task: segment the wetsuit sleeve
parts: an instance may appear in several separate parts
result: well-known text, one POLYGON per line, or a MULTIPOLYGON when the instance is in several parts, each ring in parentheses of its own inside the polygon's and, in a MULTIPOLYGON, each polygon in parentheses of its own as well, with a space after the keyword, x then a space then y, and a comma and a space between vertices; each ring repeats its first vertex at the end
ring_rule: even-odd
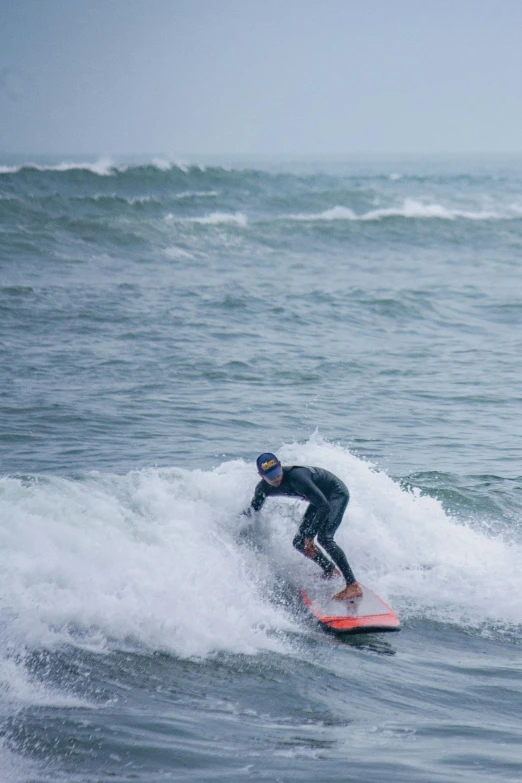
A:
POLYGON ((256 487, 252 501, 250 507, 256 511, 259 511, 263 505, 266 499, 268 486, 262 479, 256 487))
POLYGON ((321 523, 328 515, 330 511, 330 504, 326 497, 313 481, 308 471, 304 468, 295 468, 292 472, 292 484, 297 491, 316 508, 316 512, 314 516, 315 521, 321 523))

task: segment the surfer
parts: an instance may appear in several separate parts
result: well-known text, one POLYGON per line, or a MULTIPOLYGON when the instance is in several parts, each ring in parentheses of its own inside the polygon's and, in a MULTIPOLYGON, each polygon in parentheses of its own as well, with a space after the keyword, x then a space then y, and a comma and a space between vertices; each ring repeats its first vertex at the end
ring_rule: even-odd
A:
POLYGON ((334 535, 341 522, 349 500, 349 493, 345 484, 334 474, 322 468, 298 466, 282 466, 275 454, 263 453, 256 459, 257 469, 262 479, 256 487, 248 514, 252 510, 259 511, 268 497, 281 495, 300 498, 309 502, 299 529, 293 540, 293 547, 320 566, 326 579, 341 573, 346 581, 346 587, 333 597, 337 600, 348 600, 362 596, 362 590, 351 569, 344 552, 334 540, 334 535), (315 538, 322 549, 330 556, 331 560, 327 558, 315 543, 315 538))

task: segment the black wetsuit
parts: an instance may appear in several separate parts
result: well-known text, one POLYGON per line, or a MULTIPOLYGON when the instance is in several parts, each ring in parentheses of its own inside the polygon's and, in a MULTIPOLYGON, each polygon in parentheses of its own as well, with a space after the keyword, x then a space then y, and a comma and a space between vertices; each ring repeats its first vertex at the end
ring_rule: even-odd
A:
MULTIPOLYGON (((346 485, 331 472, 317 467, 283 466, 283 479, 279 487, 272 486, 262 479, 256 487, 251 506, 256 511, 260 510, 267 497, 276 496, 286 496, 302 498, 310 503, 305 513, 297 534, 293 541, 294 547, 304 554, 305 540, 317 537, 317 541, 337 566, 349 584, 356 581, 343 550, 336 543, 333 537, 340 524, 349 501, 349 493, 346 485)), ((317 549, 314 559, 327 575, 333 571, 334 565, 317 549)))

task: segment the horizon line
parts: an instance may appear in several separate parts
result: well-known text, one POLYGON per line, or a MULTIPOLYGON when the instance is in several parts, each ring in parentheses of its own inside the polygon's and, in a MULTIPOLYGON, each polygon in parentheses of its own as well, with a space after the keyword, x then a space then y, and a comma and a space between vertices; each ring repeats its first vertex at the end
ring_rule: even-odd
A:
POLYGON ((471 150, 421 151, 378 151, 366 150, 335 152, 189 152, 181 152, 169 153, 165 152, 133 151, 120 152, 114 151, 109 152, 79 151, 70 152, 64 151, 16 151, 0 150, 0 155, 11 156, 84 156, 102 158, 109 158, 115 156, 166 157, 170 159, 188 157, 226 157, 301 158, 335 158, 361 156, 401 156, 405 157, 434 156, 453 156, 460 155, 479 156, 494 155, 505 156, 522 155, 522 149, 518 150, 471 150))

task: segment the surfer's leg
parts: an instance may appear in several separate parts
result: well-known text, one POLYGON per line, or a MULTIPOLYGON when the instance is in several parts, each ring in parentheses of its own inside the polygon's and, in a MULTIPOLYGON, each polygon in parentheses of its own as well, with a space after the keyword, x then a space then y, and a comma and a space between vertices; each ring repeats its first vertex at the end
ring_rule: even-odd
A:
POLYGON ((341 572, 345 579, 348 586, 356 582, 355 577, 344 552, 341 548, 334 540, 334 535, 338 528, 343 518, 350 497, 344 493, 337 493, 329 498, 331 510, 329 517, 323 524, 317 535, 317 540, 320 545, 334 562, 341 572))
POLYGON ((316 513, 316 509, 310 505, 305 513, 303 520, 296 535, 293 540, 293 546, 304 555, 318 564, 325 574, 329 574, 334 570, 334 566, 315 545, 313 541, 316 534, 316 522, 315 517, 316 513))

